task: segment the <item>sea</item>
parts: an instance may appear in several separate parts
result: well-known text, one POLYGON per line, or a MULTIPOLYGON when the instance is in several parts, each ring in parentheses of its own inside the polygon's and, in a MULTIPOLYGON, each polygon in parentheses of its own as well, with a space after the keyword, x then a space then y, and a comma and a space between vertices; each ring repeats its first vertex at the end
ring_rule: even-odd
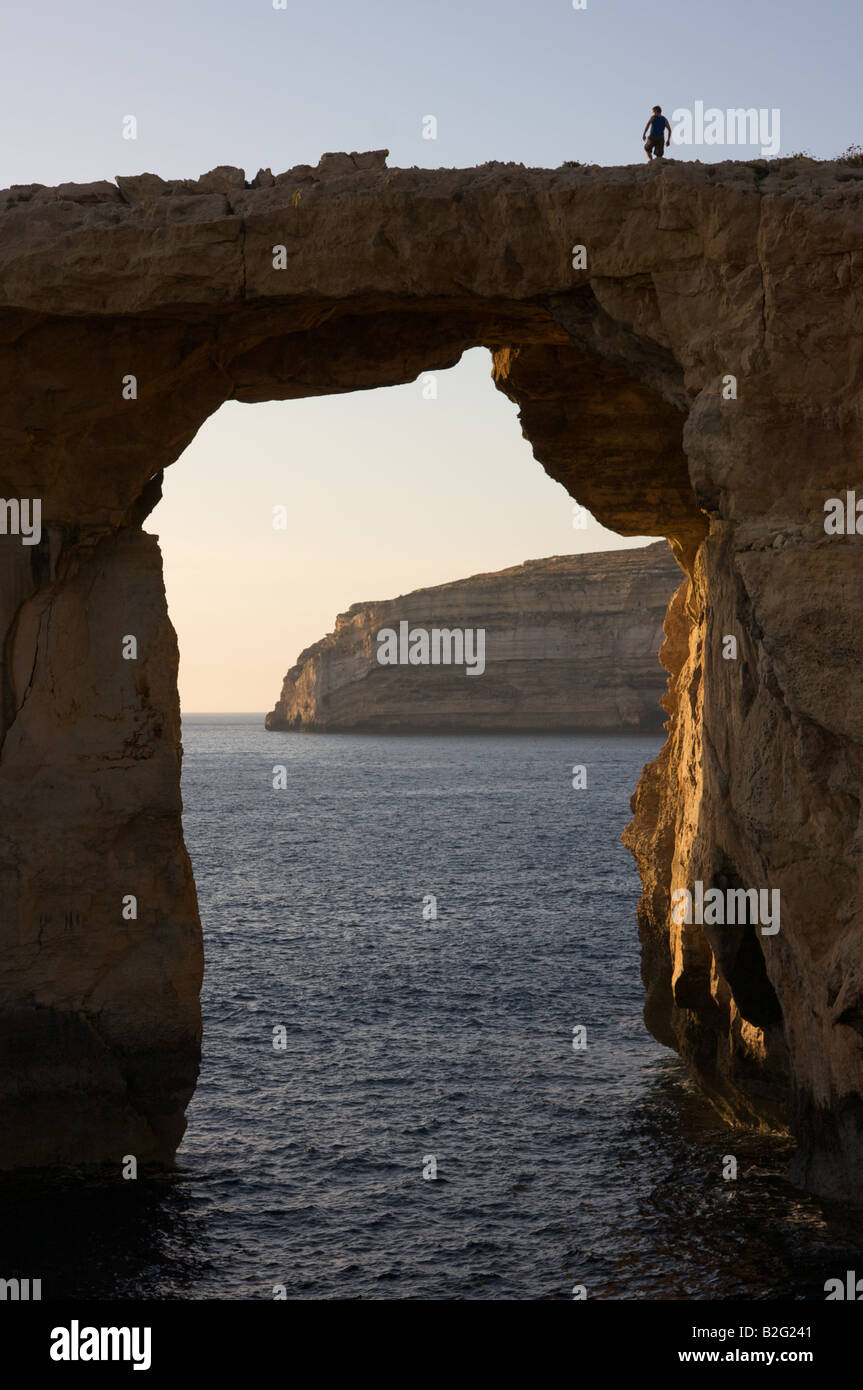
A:
POLYGON ((202 1068, 175 1170, 123 1182, 96 1174, 13 1174, 0 1177, 0 1255, 3 1267, 41 1274, 44 1298, 207 1300, 513 1300, 824 1299, 824 1283, 860 1263, 861 1232, 851 1215, 797 1191, 784 1177, 792 1146, 787 1137, 727 1128, 702 1099, 678 1058, 645 1031, 636 921, 639 876, 620 840, 641 768, 658 753, 662 736, 334 735, 266 732, 260 714, 185 716, 182 815, 198 889, 206 955, 202 1068))

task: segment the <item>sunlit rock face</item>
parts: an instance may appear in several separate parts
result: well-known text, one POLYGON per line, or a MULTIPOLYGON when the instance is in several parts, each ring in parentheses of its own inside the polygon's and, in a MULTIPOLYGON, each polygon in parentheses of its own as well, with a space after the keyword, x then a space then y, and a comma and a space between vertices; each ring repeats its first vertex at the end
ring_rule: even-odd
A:
POLYGON ((644 881, 639 915, 649 1028, 682 1055, 723 1114, 765 1125, 792 1125, 800 1143, 795 1176, 815 1190, 857 1197, 863 1176, 863 919, 860 791, 863 766, 863 536, 825 532, 824 502, 854 489, 861 495, 860 171, 848 166, 790 161, 536 170, 501 163, 468 170, 390 170, 378 152, 337 156, 275 176, 220 168, 193 182, 147 176, 88 185, 14 187, 0 195, 0 451, 3 498, 41 500, 40 541, 1 535, 3 652, 0 857, 3 1164, 170 1157, 181 1135, 199 1052, 200 929, 180 818, 176 643, 167 615, 157 544, 140 527, 158 495, 159 479, 221 402, 285 399, 396 384, 454 364, 468 347, 489 347, 495 384, 517 403, 536 456, 600 522, 626 535, 666 536, 687 575, 666 620, 668 743, 641 779, 627 836, 644 881), (672 894, 692 884, 781 890, 781 931, 672 920, 672 894))
POLYGON ((360 729, 388 732, 444 730, 490 731, 579 729, 635 732, 661 728, 664 674, 657 659, 666 607, 683 576, 665 542, 641 549, 554 557, 414 592, 385 602, 357 603, 337 618, 334 631, 302 653, 286 675, 279 700, 265 721, 269 729, 336 731, 360 729))

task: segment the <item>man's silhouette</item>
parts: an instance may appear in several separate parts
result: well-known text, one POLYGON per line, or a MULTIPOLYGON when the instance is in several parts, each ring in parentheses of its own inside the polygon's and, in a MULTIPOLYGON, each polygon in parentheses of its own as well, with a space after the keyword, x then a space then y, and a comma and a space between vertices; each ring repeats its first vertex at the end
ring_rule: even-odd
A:
POLYGON ((644 146, 648 161, 655 157, 663 157, 666 143, 666 130, 667 132, 667 145, 671 144, 671 128, 667 119, 662 115, 661 107, 657 105, 652 108, 652 114, 645 126, 642 137, 646 142, 644 146))

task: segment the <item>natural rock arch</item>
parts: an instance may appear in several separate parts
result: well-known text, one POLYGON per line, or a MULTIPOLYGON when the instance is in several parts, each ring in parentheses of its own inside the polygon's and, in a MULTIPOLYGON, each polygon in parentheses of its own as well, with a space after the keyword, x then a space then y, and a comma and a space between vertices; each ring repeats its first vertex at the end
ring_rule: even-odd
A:
POLYGON ((639 914, 650 1029, 684 1056, 723 1113, 767 1125, 791 1119, 800 1141, 797 1176, 820 1191, 854 1193, 861 1172, 863 987, 860 790, 863 732, 859 687, 862 540, 824 535, 823 500, 859 483, 861 389, 858 191, 843 166, 770 163, 544 171, 497 163, 474 170, 388 170, 380 154, 331 156, 276 177, 221 168, 192 183, 146 176, 109 183, 9 189, 0 218, 0 478, 4 498, 41 498, 42 542, 0 536, 3 647, 0 1033, 4 1054, 0 1164, 170 1158, 181 1136, 199 1058, 200 927, 180 818, 176 639, 167 617, 158 544, 140 525, 158 497, 161 474, 223 400, 283 399, 406 382, 480 344, 493 350, 495 383, 515 401, 537 457, 601 522, 625 534, 667 535, 687 575, 669 611, 663 660, 671 672, 667 746, 641 779, 627 836, 645 885, 639 914), (765 939, 743 929, 672 925, 670 890, 698 881, 781 889, 781 933, 765 939), (137 636, 138 661, 122 660, 123 635, 137 636), (738 659, 722 659, 724 635, 737 636, 738 659), (123 895, 137 896, 138 918, 122 917, 123 895), (123 398, 125 378, 136 378, 137 399, 123 398))

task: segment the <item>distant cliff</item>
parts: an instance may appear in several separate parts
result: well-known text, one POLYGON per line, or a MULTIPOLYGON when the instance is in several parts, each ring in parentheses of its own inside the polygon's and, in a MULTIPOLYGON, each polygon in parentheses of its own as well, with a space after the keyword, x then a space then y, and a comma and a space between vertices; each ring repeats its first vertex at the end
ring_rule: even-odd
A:
POLYGON ((279 702, 266 718, 266 728, 315 731, 532 730, 572 729, 629 731, 661 728, 665 715, 658 702, 666 687, 666 676, 657 659, 666 609, 683 576, 665 541, 642 548, 548 558, 430 588, 387 601, 355 604, 336 619, 335 631, 303 652, 285 677, 279 702), (394 664, 380 664, 387 655, 394 664))

